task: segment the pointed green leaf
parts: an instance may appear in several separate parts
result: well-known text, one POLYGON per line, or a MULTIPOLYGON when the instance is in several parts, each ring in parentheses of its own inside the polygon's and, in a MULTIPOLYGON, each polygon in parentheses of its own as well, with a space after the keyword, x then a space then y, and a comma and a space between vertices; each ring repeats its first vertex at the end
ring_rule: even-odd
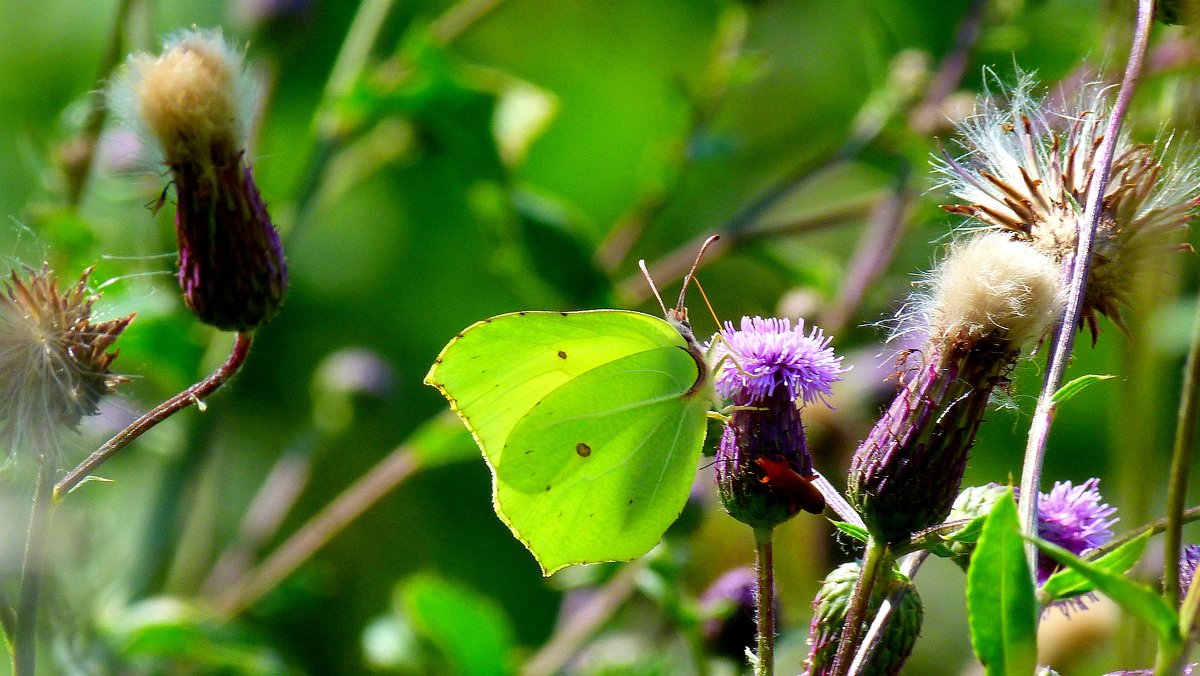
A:
POLYGON ((967 605, 972 643, 977 656, 984 666, 988 675, 1025 676, 1033 672, 1036 665, 1036 604, 1031 576, 1025 557, 1016 504, 1009 490, 995 504, 984 525, 967 574, 967 605))
POLYGON ((839 521, 830 521, 835 528, 841 532, 861 542, 866 542, 869 537, 869 532, 864 528, 847 522, 839 521))
POLYGON ((428 574, 421 574, 409 579, 398 590, 398 608, 420 636, 437 647, 448 668, 446 672, 468 676, 504 676, 515 672, 509 660, 514 644, 513 632, 509 619, 494 602, 463 586, 428 574))
POLYGON ((1051 396, 1051 403, 1056 406, 1072 398, 1084 389, 1095 383, 1114 378, 1114 375, 1088 374, 1074 379, 1064 385, 1051 396))
POLYGON ((1180 641, 1177 614, 1153 589, 1126 578, 1120 574, 1103 569, 1096 564, 1088 562, 1053 544, 1033 538, 1038 547, 1075 571, 1128 612, 1141 619, 1152 627, 1161 641, 1174 646, 1180 641))
MULTIPOLYGON (((1121 575, 1133 568, 1143 553, 1152 534, 1149 530, 1094 561, 1093 565, 1103 571, 1121 575)), ((1050 601, 1067 598, 1092 591, 1096 588, 1091 582, 1076 570, 1068 568, 1055 572, 1041 587, 1041 593, 1050 601)))

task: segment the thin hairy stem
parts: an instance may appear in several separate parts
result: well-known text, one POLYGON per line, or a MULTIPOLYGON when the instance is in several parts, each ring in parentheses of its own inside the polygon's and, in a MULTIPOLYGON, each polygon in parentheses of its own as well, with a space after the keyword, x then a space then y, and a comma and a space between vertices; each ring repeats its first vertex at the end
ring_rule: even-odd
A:
MULTIPOLYGON (((1099 149, 1096 154, 1097 161, 1088 189, 1083 216, 1079 223, 1076 251, 1068 263, 1071 281, 1067 303, 1051 343, 1049 363, 1032 421, 1022 468, 1020 514, 1023 532, 1030 536, 1036 533, 1036 515, 1042 468, 1051 423, 1056 411, 1052 397, 1062 385, 1072 351, 1091 263, 1091 253, 1122 121, 1135 91, 1147 48, 1153 15, 1153 0, 1139 0, 1137 22, 1133 43, 1121 85, 1099 149)), ((1026 556, 1032 574, 1036 574, 1037 549, 1030 539, 1026 546, 1026 556)))
POLYGON ((756 636, 757 648, 755 670, 756 676, 771 676, 774 672, 774 646, 776 630, 773 553, 773 528, 767 527, 754 528, 756 552, 756 564, 757 584, 755 592, 756 610, 756 636))
POLYGON ((858 650, 862 625, 866 619, 870 599, 880 573, 890 556, 887 544, 878 541, 872 536, 867 542, 858 580, 854 589, 841 634, 838 639, 838 647, 832 669, 833 676, 844 676, 849 673, 853 657, 858 650))
POLYGON ((27 535, 13 642, 13 676, 35 676, 37 649, 36 632, 39 603, 42 584, 45 577, 45 551, 48 540, 51 515, 54 504, 52 499, 54 483, 53 454, 45 452, 38 455, 37 476, 27 535))
POLYGON ((227 617, 236 616, 256 602, 288 576, 352 522, 408 477, 420 468, 420 459, 410 446, 404 445, 392 452, 308 521, 260 564, 237 582, 228 586, 227 591, 214 602, 217 611, 227 617))
MULTIPOLYGON (((860 674, 868 663, 882 642, 884 635, 892 616, 893 612, 908 591, 903 587, 899 587, 883 601, 863 639, 863 646, 856 654, 848 672, 850 674, 860 674)), ((917 551, 906 557, 900 565, 900 571, 911 580, 930 554, 926 551, 917 551)))
POLYGON ((1193 449, 1197 416, 1200 406, 1197 396, 1197 386, 1200 381, 1200 304, 1198 304, 1185 368, 1180 399, 1170 472, 1166 510, 1167 526, 1165 536, 1163 560, 1163 593, 1169 604, 1175 607, 1179 598, 1179 574, 1178 563, 1182 547, 1182 528, 1193 449))
POLYGON ((147 431, 176 413, 192 405, 198 405, 231 378, 243 365, 248 355, 252 340, 250 333, 238 333, 231 354, 225 363, 208 377, 160 404, 118 433, 67 474, 54 488, 54 498, 57 502, 107 460, 147 431))

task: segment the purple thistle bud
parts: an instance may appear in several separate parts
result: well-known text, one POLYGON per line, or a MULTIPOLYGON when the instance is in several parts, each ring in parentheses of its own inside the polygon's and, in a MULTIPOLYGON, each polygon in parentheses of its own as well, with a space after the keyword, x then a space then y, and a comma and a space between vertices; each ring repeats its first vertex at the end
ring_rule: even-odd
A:
POLYGON ((743 318, 739 331, 729 322, 713 345, 713 352, 722 365, 714 378, 717 391, 736 407, 723 432, 715 461, 717 486, 726 509, 734 518, 755 527, 774 527, 802 510, 820 514, 825 500, 809 480, 814 476, 812 458, 807 447, 800 406, 818 399, 825 403, 833 382, 840 380, 842 358, 835 355, 822 331, 814 327, 806 336, 802 320, 793 328, 789 319, 743 318))
MULTIPOLYGON (((1079 556, 1105 544, 1114 536, 1110 528, 1118 519, 1108 519, 1116 512, 1115 508, 1104 503, 1098 490, 1099 480, 1092 478, 1074 487, 1070 481, 1056 482, 1049 493, 1040 493, 1038 505, 1038 533, 1040 537, 1079 556)), ((1037 578, 1040 585, 1062 566, 1045 554, 1039 553, 1037 578)))
POLYGON ((1192 583, 1198 563, 1200 563, 1200 545, 1188 545, 1183 548, 1178 564, 1179 568, 1179 587, 1180 603, 1185 598, 1192 583))
MULTIPOLYGON (((881 641, 872 658, 861 673, 870 676, 889 676, 898 674, 914 646, 923 622, 923 606, 916 588, 906 576, 893 567, 885 584, 883 578, 875 585, 869 603, 867 617, 874 617, 885 599, 890 596, 899 599, 881 641)), ((826 577, 813 602, 814 614, 810 627, 809 639, 810 652, 805 664, 805 676, 826 676, 832 673, 833 663, 855 585, 859 576, 861 564, 856 561, 840 565, 826 577)))
MULTIPOLYGON (((707 618, 702 629, 705 640, 716 654, 723 655, 739 662, 745 658, 746 649, 755 645, 757 627, 755 618, 757 581, 755 570, 747 567, 739 567, 731 570, 722 575, 703 592, 700 599, 701 612, 707 618)), ((774 600, 778 605, 778 596, 774 600)))
POLYGON ((929 278, 930 296, 918 300, 917 314, 927 338, 919 353, 920 363, 853 456, 847 489, 849 501, 858 509, 873 536, 889 544, 904 542, 915 532, 942 522, 956 499, 969 452, 993 389, 1004 385, 1023 344, 1041 336, 1061 304, 1057 267, 1043 255, 1001 234, 987 234, 957 243, 929 278))
POLYGON ((143 128, 161 147, 163 158, 172 175, 177 201, 175 224, 180 253, 178 278, 186 305, 202 321, 223 330, 248 331, 264 324, 282 305, 289 284, 282 246, 253 178, 245 148, 248 109, 254 98, 239 52, 231 47, 218 32, 184 31, 166 41, 162 55, 133 54, 127 63, 124 76, 113 85, 112 101, 129 123, 143 128))

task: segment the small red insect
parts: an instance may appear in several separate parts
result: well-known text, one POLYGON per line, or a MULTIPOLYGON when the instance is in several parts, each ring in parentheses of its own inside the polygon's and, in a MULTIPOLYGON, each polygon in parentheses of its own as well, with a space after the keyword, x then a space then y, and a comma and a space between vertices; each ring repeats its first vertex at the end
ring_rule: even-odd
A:
POLYGON ((825 498, 812 483, 810 479, 802 476, 786 462, 769 458, 761 457, 755 460, 766 476, 760 478, 760 482, 781 493, 788 499, 790 509, 793 514, 800 509, 813 514, 821 514, 825 507, 825 498))

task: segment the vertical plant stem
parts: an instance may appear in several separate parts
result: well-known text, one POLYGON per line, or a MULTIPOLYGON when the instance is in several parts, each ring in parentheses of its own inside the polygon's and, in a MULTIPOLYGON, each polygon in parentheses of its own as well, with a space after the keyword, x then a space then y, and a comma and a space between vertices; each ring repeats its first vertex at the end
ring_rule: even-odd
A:
POLYGON ((37 476, 27 535, 13 644, 13 676, 35 676, 37 647, 36 632, 39 600, 42 583, 45 575, 45 550, 49 535, 48 531, 53 504, 54 479, 52 454, 44 451, 38 456, 37 476))
POLYGON ((1183 513, 1185 509, 1198 409, 1197 386, 1200 381, 1200 303, 1198 303, 1185 367, 1177 419, 1170 472, 1166 512, 1168 523, 1165 535, 1163 570, 1163 592, 1170 606, 1175 607, 1179 599, 1179 585, 1178 562, 1182 546, 1183 513))
POLYGON ((58 501, 108 459, 148 430, 188 406, 201 404, 203 399, 210 395, 232 377, 243 365, 248 355, 252 339, 250 333, 238 333, 230 356, 223 365, 206 378, 162 403, 119 432, 66 475, 54 488, 54 499, 58 501))
MULTIPOLYGON (((899 588, 883 601, 870 626, 867 633, 864 637, 862 647, 855 656, 847 673, 852 674, 862 673, 862 669, 871 659, 881 643, 893 613, 908 592, 903 588, 899 588)), ((900 571, 911 580, 930 554, 927 550, 919 550, 905 557, 900 566, 900 571)))
POLYGON ((859 578, 854 590, 846 616, 841 635, 838 640, 838 648, 832 670, 833 676, 842 676, 849 673, 849 667, 858 649, 862 625, 866 621, 869 602, 879 573, 888 557, 888 546, 871 536, 867 542, 859 578))
POLYGON ((771 676, 774 672, 773 656, 776 626, 774 588, 773 551, 773 528, 769 527, 763 528, 754 528, 756 556, 757 587, 755 592, 757 631, 757 656, 756 676, 771 676))
MULTIPOLYGON (((1072 350, 1091 262, 1091 251, 1106 189, 1122 121, 1137 85, 1148 44, 1154 9, 1154 0, 1139 0, 1135 34, 1122 82, 1100 147, 1096 154, 1098 164, 1089 183, 1083 216, 1079 223, 1076 251, 1069 263, 1071 281, 1067 304, 1051 344, 1051 354, 1047 371, 1034 413, 1022 468, 1020 514, 1023 532, 1027 535, 1036 534, 1036 508, 1040 487, 1041 473, 1050 427, 1055 411, 1052 397, 1061 387, 1072 350)), ((1031 539, 1026 546, 1026 556, 1032 573, 1036 574, 1036 548, 1031 539)))

